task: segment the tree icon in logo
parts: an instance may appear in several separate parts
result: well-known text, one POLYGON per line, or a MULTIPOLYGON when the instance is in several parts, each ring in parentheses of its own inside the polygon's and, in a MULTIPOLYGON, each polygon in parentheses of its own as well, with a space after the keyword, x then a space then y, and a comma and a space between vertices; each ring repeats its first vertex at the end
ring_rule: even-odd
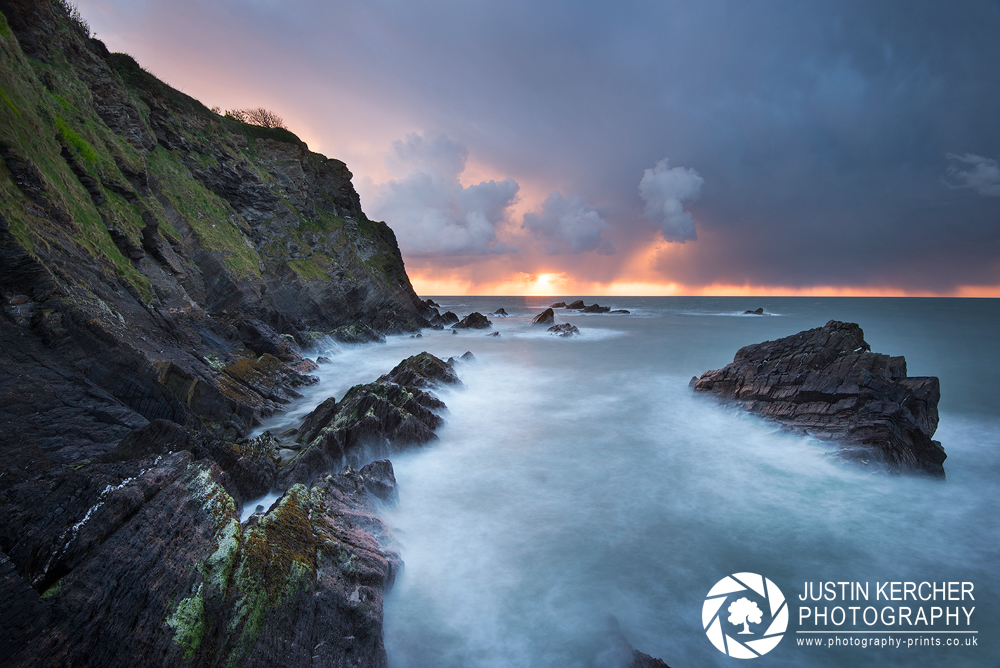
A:
POLYGON ((703 627, 710 642, 721 652, 733 658, 750 659, 764 655, 776 647, 785 633, 788 625, 789 607, 782 593, 771 580, 756 573, 742 572, 727 576, 715 584, 708 593, 703 603, 702 614, 703 627), (736 633, 726 631, 726 609, 729 613, 728 623, 743 629, 736 633), (762 624, 765 628, 756 632, 750 630, 749 624, 762 624))
POLYGON ((729 622, 734 625, 738 625, 742 624, 744 628, 738 634, 750 634, 754 633, 748 628, 748 622, 756 624, 761 624, 763 614, 758 607, 756 603, 744 597, 743 596, 729 605, 728 610, 730 613, 729 622))

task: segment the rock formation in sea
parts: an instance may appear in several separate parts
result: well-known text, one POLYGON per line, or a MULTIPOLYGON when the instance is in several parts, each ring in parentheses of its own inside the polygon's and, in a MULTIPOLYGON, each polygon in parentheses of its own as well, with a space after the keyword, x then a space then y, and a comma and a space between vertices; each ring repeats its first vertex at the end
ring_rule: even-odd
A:
POLYGON ((295 482, 308 482, 323 472, 341 469, 345 464, 357 468, 366 462, 393 454, 409 446, 422 445, 437 438, 434 432, 443 422, 437 413, 445 408, 444 403, 426 390, 444 385, 462 385, 452 364, 424 352, 404 360, 391 371, 373 382, 354 386, 338 401, 332 397, 325 400, 304 419, 295 438, 302 446, 297 455, 285 464, 277 474, 278 486, 284 489, 295 482))
POLYGON ((576 326, 569 323, 562 323, 561 324, 550 326, 547 331, 563 338, 581 334, 579 330, 576 326))
MULTIPOLYGON (((348 343, 379 341, 387 334, 419 331, 436 312, 413 293, 391 228, 364 215, 345 163, 316 154, 289 130, 253 126, 220 114, 158 80, 127 55, 111 53, 60 0, 0 0, 0 351, 0 605, 4 611, 0 659, 5 666, 92 665, 111 666, 386 665, 381 633, 381 596, 399 567, 388 532, 373 509, 391 496, 392 472, 388 463, 290 476, 271 434, 248 439, 250 429, 300 396, 316 366, 301 355, 316 339, 331 338, 348 343), (291 485, 276 508, 241 525, 237 508, 272 488, 279 476, 291 485)), ((345 411, 390 394, 421 414, 409 385, 387 382, 334 404, 345 411)))
POLYGON ((473 312, 452 326, 453 330, 462 329, 484 329, 492 327, 492 323, 483 315, 477 312, 473 312))
POLYGON ((581 310, 585 313, 607 313, 611 311, 610 307, 602 306, 596 304, 586 306, 581 310))
POLYGON ((538 315, 534 317, 531 324, 534 325, 552 325, 554 322, 554 313, 552 308, 547 308, 538 315))
POLYGON ((733 363, 692 380, 695 391, 708 392, 741 407, 822 439, 838 441, 843 457, 864 462, 881 462, 893 471, 920 472, 943 478, 946 454, 941 444, 932 439, 938 423, 939 382, 936 377, 907 377, 905 357, 873 353, 858 324, 830 321, 824 326, 772 341, 747 346, 737 351, 733 363))

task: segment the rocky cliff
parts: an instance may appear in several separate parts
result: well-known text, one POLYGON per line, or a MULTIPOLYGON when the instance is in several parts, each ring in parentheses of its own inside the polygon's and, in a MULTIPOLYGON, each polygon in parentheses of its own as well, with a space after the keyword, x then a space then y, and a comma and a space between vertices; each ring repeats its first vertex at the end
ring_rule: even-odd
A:
POLYGON ((946 454, 940 443, 932 439, 938 423, 939 381, 934 377, 907 377, 905 358, 873 353, 858 324, 830 321, 825 326, 801 332, 778 340, 747 346, 737 352, 732 363, 721 369, 706 372, 692 381, 695 391, 708 392, 749 410, 824 439, 834 439, 840 444, 842 455, 853 460, 882 463, 892 470, 918 472, 943 477, 946 454))
POLYGON ((246 438, 251 427, 298 396, 315 366, 300 353, 317 336, 360 342, 425 326, 431 311, 413 293, 391 228, 365 217, 345 163, 314 153, 289 131, 251 126, 220 115, 146 73, 129 55, 109 53, 62 0, 0 0, 0 513, 0 615, 0 663, 15 665, 273 665, 376 665, 382 664, 381 593, 399 565, 372 510, 391 482, 391 466, 301 480, 286 476, 291 489, 276 509, 246 526, 236 514, 240 504, 274 485, 281 462, 273 438, 246 438))

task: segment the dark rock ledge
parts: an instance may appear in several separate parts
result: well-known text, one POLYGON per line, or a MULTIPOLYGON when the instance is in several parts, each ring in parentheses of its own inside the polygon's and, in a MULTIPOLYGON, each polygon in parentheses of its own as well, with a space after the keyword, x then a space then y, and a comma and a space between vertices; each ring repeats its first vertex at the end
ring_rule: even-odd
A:
POLYGON ((708 392, 745 409, 820 438, 838 441, 843 458, 869 463, 882 463, 894 472, 919 472, 944 478, 945 451, 940 443, 931 439, 938 423, 939 380, 935 377, 907 377, 905 358, 873 353, 858 324, 830 321, 824 326, 773 341, 747 346, 737 351, 733 363, 691 380, 696 391, 708 392))
POLYGON ((0 491, 5 517, 0 530, 0 603, 15 616, 0 636, 0 658, 5 666, 79 665, 242 666, 386 666, 382 632, 382 600, 402 565, 388 528, 377 516, 378 504, 395 502, 396 486, 391 462, 376 457, 434 439, 444 404, 427 391, 441 385, 460 385, 453 358, 446 362, 425 352, 408 358, 374 382, 353 387, 339 403, 330 397, 307 417, 297 432, 305 442, 297 457, 283 464, 277 454, 280 441, 269 434, 228 444, 164 418, 134 429, 113 449, 89 464, 53 468, 0 491), (287 490, 270 511, 240 523, 239 504, 277 484, 287 490))
POLYGON ((422 445, 438 438, 434 432, 444 421, 436 412, 446 409, 445 403, 426 390, 441 385, 462 385, 454 370, 454 361, 445 362, 426 352, 408 358, 374 382, 351 387, 339 403, 332 397, 328 398, 305 418, 297 433, 297 446, 302 449, 278 473, 279 488, 295 482, 310 480, 322 472, 339 469, 346 465, 357 467, 371 460, 390 455, 409 446, 422 445))

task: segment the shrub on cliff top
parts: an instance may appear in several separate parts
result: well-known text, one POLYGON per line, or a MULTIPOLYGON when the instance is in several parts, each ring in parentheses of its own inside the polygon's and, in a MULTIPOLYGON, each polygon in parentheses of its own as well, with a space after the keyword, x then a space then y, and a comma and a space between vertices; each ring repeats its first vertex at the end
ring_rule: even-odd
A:
POLYGON ((282 118, 275 113, 262 107, 254 108, 227 110, 225 116, 244 123, 258 126, 270 129, 281 129, 288 130, 282 118))

